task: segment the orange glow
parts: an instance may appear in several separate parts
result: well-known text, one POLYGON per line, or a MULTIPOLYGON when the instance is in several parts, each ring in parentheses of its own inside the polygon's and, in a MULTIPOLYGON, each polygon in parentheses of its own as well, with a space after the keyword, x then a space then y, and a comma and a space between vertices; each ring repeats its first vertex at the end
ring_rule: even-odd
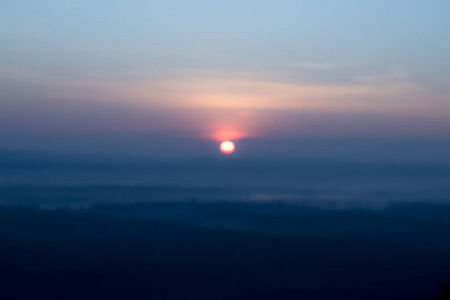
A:
POLYGON ((249 135, 245 133, 240 131, 230 130, 226 130, 224 131, 218 131, 213 134, 213 139, 217 140, 218 141, 229 140, 233 140, 245 138, 249 135))
POLYGON ((220 144, 220 151, 225 154, 230 154, 234 152, 235 148, 235 146, 233 142, 229 141, 225 141, 220 144))

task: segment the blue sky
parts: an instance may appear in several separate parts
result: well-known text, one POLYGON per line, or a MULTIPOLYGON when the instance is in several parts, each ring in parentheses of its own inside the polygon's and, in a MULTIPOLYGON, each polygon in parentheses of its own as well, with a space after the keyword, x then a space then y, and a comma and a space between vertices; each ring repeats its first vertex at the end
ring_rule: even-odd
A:
MULTIPOLYGON (((130 133, 175 139, 199 139, 212 140, 273 139, 296 140, 304 138, 326 138, 449 139, 450 125, 450 18, 450 1, 164 1, 3 1, 0 20, 0 136, 4 137, 0 147, 41 147, 38 136, 67 135, 130 133), (34 142, 27 145, 31 133, 35 137, 34 142)), ((94 148, 86 139, 86 149, 94 148)), ((197 155, 203 151, 192 150, 197 155)))

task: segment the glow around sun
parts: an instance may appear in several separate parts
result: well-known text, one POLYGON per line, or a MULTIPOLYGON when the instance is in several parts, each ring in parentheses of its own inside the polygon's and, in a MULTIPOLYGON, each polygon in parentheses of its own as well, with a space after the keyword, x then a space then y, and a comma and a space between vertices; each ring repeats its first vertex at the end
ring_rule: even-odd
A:
POLYGON ((229 141, 225 141, 220 144, 220 151, 225 154, 230 154, 234 152, 235 150, 235 146, 233 142, 229 141))

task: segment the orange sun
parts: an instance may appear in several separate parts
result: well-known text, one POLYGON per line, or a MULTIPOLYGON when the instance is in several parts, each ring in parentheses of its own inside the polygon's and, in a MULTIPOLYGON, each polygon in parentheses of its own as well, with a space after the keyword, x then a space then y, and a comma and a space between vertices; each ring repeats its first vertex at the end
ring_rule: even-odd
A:
POLYGON ((229 141, 225 141, 220 144, 220 151, 225 154, 230 154, 234 152, 235 148, 235 146, 233 142, 229 141))

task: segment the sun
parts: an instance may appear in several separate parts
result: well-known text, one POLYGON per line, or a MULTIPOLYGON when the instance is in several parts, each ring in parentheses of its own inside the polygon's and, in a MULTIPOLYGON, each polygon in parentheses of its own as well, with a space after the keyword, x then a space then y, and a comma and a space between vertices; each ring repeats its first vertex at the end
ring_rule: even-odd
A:
POLYGON ((220 144, 220 151, 225 154, 230 154, 234 152, 235 148, 235 146, 233 142, 229 141, 225 141, 220 144))

